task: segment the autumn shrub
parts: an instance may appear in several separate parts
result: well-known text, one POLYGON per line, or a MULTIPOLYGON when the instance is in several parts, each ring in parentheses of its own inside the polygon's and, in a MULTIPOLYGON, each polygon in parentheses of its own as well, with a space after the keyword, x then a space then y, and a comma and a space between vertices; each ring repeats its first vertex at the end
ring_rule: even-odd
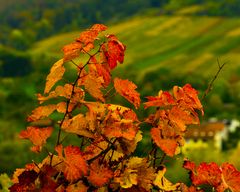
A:
POLYGON ((47 77, 44 94, 38 94, 37 97, 40 105, 34 109, 27 119, 29 126, 19 134, 21 138, 30 140, 33 145, 30 150, 37 153, 44 151, 48 154, 42 162, 35 162, 28 164, 23 168, 16 170, 13 175, 14 184, 10 187, 10 191, 49 191, 66 192, 75 191, 82 192, 93 191, 97 192, 108 191, 144 192, 151 191, 179 191, 188 192, 203 191, 206 185, 215 191, 222 192, 228 189, 234 192, 240 192, 240 173, 230 163, 224 163, 220 166, 215 163, 202 163, 198 165, 186 159, 182 165, 189 172, 192 183, 190 187, 181 182, 171 183, 171 177, 167 179, 164 174, 168 171, 165 165, 166 156, 171 158, 180 153, 180 147, 184 145, 184 134, 189 124, 199 124, 199 115, 203 113, 203 108, 196 91, 189 83, 182 87, 174 86, 171 92, 160 90, 157 96, 147 96, 142 108, 140 95, 136 90, 137 86, 127 79, 122 79, 118 77, 112 78, 111 73, 124 59, 125 46, 112 34, 105 34, 106 26, 99 24, 95 24, 89 29, 81 33, 75 41, 63 47, 64 56, 53 65, 47 77), (149 126, 149 147, 145 157, 136 156, 135 151, 143 136, 141 128, 149 126), (118 94, 124 98, 133 105, 132 109, 109 101, 118 94), (65 139, 70 136, 76 136, 80 140, 76 145, 65 145, 65 139), (136 113, 138 109, 151 111, 150 115, 141 120, 136 113), (47 145, 47 138, 56 136, 56 143, 53 150, 47 145), (75 79, 67 78, 69 73, 75 74, 75 79), (49 126, 40 126, 42 122, 50 122, 49 126))

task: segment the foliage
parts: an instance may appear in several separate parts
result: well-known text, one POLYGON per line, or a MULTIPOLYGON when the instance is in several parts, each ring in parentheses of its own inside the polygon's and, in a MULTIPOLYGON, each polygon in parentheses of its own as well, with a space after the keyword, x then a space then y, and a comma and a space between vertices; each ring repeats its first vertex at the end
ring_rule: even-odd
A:
POLYGON ((14 184, 10 187, 10 191, 97 191, 182 191, 186 192, 195 191, 202 191, 201 185, 206 184, 211 186, 220 192, 229 189, 235 192, 239 191, 240 172, 235 169, 231 164, 225 163, 219 166, 215 163, 202 163, 198 166, 186 159, 184 163, 184 168, 189 170, 192 183, 190 187, 180 182, 174 184, 164 176, 167 171, 165 164, 165 156, 172 157, 180 153, 180 147, 184 145, 184 134, 189 124, 199 124, 199 112, 203 113, 203 108, 196 91, 189 83, 182 87, 174 86, 172 92, 160 90, 157 96, 148 96, 147 101, 143 103, 145 110, 152 109, 151 114, 141 121, 133 109, 124 106, 111 103, 111 98, 117 94, 128 100, 136 109, 141 109, 141 102, 140 95, 136 90, 137 86, 132 82, 126 79, 112 78, 111 73, 124 59, 125 45, 121 43, 115 35, 103 34, 107 27, 100 24, 95 24, 89 29, 81 33, 75 41, 63 47, 64 57, 53 65, 47 78, 44 94, 37 94, 40 105, 34 109, 27 119, 30 124, 26 130, 21 131, 20 137, 32 141, 31 151, 38 153, 46 150, 48 154, 41 163, 26 164, 25 168, 15 170, 13 177, 14 184), (152 147, 147 156, 138 158, 134 153, 138 144, 142 139, 142 133, 140 126, 147 123, 150 127, 151 143, 152 147), (76 135, 79 139, 79 146, 65 145, 65 138, 69 135, 76 135), (38 127, 39 121, 51 118, 54 123, 55 127, 38 127), (55 148, 50 150, 46 145, 48 138, 55 136, 53 132, 57 132, 55 148), (76 78, 72 80, 66 78, 66 72, 76 73, 76 78))
POLYGON ((11 180, 8 176, 7 174, 1 174, 0 177, 0 184, 1 188, 0 191, 3 192, 8 192, 9 191, 8 188, 12 185, 12 181, 11 180))

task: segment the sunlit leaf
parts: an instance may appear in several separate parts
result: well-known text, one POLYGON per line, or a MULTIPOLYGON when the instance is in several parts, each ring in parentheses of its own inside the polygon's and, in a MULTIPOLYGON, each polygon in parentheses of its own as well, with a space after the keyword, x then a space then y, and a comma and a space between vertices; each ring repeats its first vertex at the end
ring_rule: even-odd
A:
POLYGON ((166 154, 170 156, 174 156, 176 154, 178 145, 177 140, 168 138, 162 138, 161 130, 158 128, 152 128, 151 131, 151 136, 155 144, 163 150, 166 154))
POLYGON ((153 106, 158 107, 162 107, 170 105, 174 105, 175 103, 175 101, 171 94, 168 92, 159 91, 159 92, 158 96, 154 97, 153 96, 149 96, 147 97, 148 101, 144 103, 144 108, 147 108, 153 106))
POLYGON ((44 92, 45 94, 48 93, 55 84, 57 82, 61 79, 62 79, 63 74, 64 76, 65 69, 63 65, 65 60, 61 59, 55 63, 52 67, 49 74, 48 75, 46 81, 45 89, 44 92))
POLYGON ((166 169, 164 166, 163 169, 158 171, 156 178, 153 183, 155 184, 153 185, 156 185, 159 189, 167 192, 168 191, 175 191, 179 188, 180 184, 180 183, 173 184, 168 180, 164 177, 165 171, 166 173, 166 169))
POLYGON ((24 130, 19 134, 20 138, 27 139, 28 139, 37 147, 32 149, 35 149, 35 153, 36 152, 42 151, 41 150, 42 145, 46 143, 47 138, 49 138, 51 136, 53 129, 52 127, 41 128, 35 127, 27 127, 27 130, 24 130))
POLYGON ((75 134, 91 138, 93 137, 93 133, 91 133, 88 129, 88 122, 86 118, 85 118, 83 114, 79 114, 70 119, 65 119, 62 125, 62 129, 67 132, 71 133, 75 133, 75 134))
POLYGON ((137 108, 140 106, 140 95, 135 89, 138 87, 135 84, 128 80, 124 80, 117 78, 115 78, 114 81, 114 86, 117 92, 118 93, 128 100, 130 102, 137 108))
POLYGON ((124 59, 124 53, 126 49, 125 45, 124 45, 119 41, 118 40, 115 35, 110 35, 106 37, 109 39, 107 44, 107 48, 103 47, 103 50, 105 55, 107 59, 108 64, 111 69, 114 69, 117 65, 118 61, 120 63, 122 63, 124 59))
POLYGON ((106 100, 103 97, 103 93, 101 91, 103 81, 102 77, 99 77, 97 78, 91 75, 88 75, 84 83, 84 85, 88 93, 95 98, 99 100, 104 102, 106 100))
POLYGON ((83 176, 83 175, 87 175, 88 169, 88 168, 87 164, 85 160, 82 156, 80 149, 78 147, 70 146, 66 146, 68 147, 64 148, 65 159, 65 163, 66 167, 64 171, 64 174, 67 180, 71 182, 73 182, 77 180, 83 176))
POLYGON ((47 117, 50 115, 56 110, 57 106, 52 104, 44 106, 40 106, 33 110, 30 116, 28 116, 27 121, 36 121, 42 118, 47 117))

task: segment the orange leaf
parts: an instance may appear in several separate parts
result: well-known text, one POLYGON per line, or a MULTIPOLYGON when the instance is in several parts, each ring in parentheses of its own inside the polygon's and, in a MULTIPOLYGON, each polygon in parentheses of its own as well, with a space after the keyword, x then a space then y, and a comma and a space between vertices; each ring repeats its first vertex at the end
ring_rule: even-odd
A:
POLYGON ((161 130, 158 128, 152 128, 151 131, 151 136, 156 145, 162 149, 167 155, 172 157, 173 156, 176 154, 178 145, 177 140, 173 139, 166 138, 165 140, 165 138, 161 138, 161 130))
POLYGON ((194 113, 194 111, 191 113, 187 111, 185 111, 176 106, 174 106, 169 112, 169 116, 168 116, 170 121, 176 125, 181 131, 185 131, 186 129, 186 125, 195 124, 199 124, 199 120, 197 114, 194 113))
POLYGON ((122 137, 127 139, 129 140, 133 140, 137 134, 138 128, 136 125, 135 126, 132 120, 130 120, 122 119, 121 121, 117 122, 109 122, 104 129, 104 135, 105 135, 110 138, 114 137, 119 138, 117 137, 122 137))
POLYGON ((166 91, 165 92, 161 91, 160 90, 158 96, 155 97, 151 96, 147 97, 148 101, 149 102, 145 102, 144 105, 145 105, 144 108, 147 108, 152 106, 159 107, 164 107, 169 105, 173 105, 175 104, 175 100, 174 99, 170 93, 166 91))
POLYGON ((79 38, 76 39, 76 41, 81 43, 85 45, 92 44, 97 37, 98 35, 98 31, 89 29, 90 30, 87 30, 81 33, 79 38))
MULTIPOLYGON (((102 31, 106 30, 108 28, 104 25, 100 24, 97 24, 93 25, 90 29, 85 31, 81 33, 79 38, 76 39, 77 42, 81 42, 82 43, 86 46, 90 45, 89 44, 93 45, 94 40, 96 40, 99 33, 102 31)), ((88 49, 87 51, 89 51, 88 49)))
POLYGON ((140 106, 140 95, 135 89, 138 87, 135 84, 128 80, 124 80, 117 78, 115 78, 114 81, 114 86, 117 92, 118 93, 128 100, 130 102, 137 108, 140 106))
POLYGON ((41 128, 35 127, 27 127, 27 130, 24 130, 19 134, 20 138, 27 139, 29 139, 36 147, 37 148, 32 148, 36 150, 35 152, 37 152, 41 151, 41 149, 42 145, 46 143, 47 138, 49 138, 51 136, 53 129, 52 127, 41 128))
POLYGON ((38 100, 40 103, 41 104, 46 101, 50 99, 58 97, 58 96, 68 98, 66 99, 70 98, 72 92, 73 86, 70 84, 66 84, 63 86, 57 86, 55 90, 50 92, 48 96, 45 97, 40 94, 37 94, 38 100))
POLYGON ((80 51, 82 48, 82 44, 78 42, 73 42, 73 43, 66 45, 62 48, 62 49, 64 53, 64 61, 68 61, 73 59, 79 56, 80 55, 80 51))
POLYGON ((33 110, 31 115, 29 116, 28 116, 27 120, 28 122, 32 121, 35 121, 45 117, 48 117, 50 115, 56 110, 57 106, 55 105, 48 105, 44 106, 40 106, 38 107, 34 110, 33 110))
POLYGON ((113 69, 117 66, 117 62, 122 63, 123 63, 124 57, 124 53, 126 49, 125 45, 124 45, 119 41, 118 40, 114 35, 110 35, 106 37, 109 39, 109 40, 107 44, 107 51, 106 48, 104 46, 102 47, 105 55, 107 59, 108 64, 111 69, 113 69))
POLYGON ((65 71, 65 69, 63 65, 65 60, 61 59, 55 63, 52 67, 49 74, 48 74, 45 88, 44 93, 48 93, 55 84, 55 83, 61 79, 65 71))
POLYGON ((96 30, 98 32, 105 31, 107 28, 108 27, 102 24, 94 24, 91 28, 91 30, 96 30))
POLYGON ((184 87, 180 87, 174 86, 173 91, 173 93, 176 99, 180 104, 185 105, 185 107, 201 110, 203 115, 203 108, 201 103, 199 99, 198 98, 198 92, 189 84, 184 85, 184 87))
POLYGON ((68 146, 64 149, 65 159, 65 164, 66 166, 64 171, 64 175, 69 182, 73 182, 79 179, 84 175, 87 175, 88 169, 87 163, 86 162, 84 158, 83 158, 80 150, 79 147, 69 146, 68 146))
POLYGON ((89 182, 95 186, 97 187, 101 187, 107 184, 113 176, 113 172, 108 168, 104 166, 104 165, 97 161, 94 161, 90 166, 90 175, 87 177, 89 182))
POLYGON ((106 100, 103 97, 103 95, 100 89, 101 88, 102 88, 103 79, 100 77, 97 78, 90 74, 88 74, 86 79, 84 83, 84 85, 88 93, 95 98, 100 100, 104 102, 106 100))
POLYGON ((191 180, 194 185, 208 184, 216 188, 221 185, 222 180, 221 179, 221 170, 217 164, 213 162, 208 164, 204 162, 205 163, 202 163, 198 166, 197 167, 194 163, 187 160, 185 160, 184 163, 183 167, 188 170, 190 171, 190 176, 191 180))
POLYGON ((223 163, 221 167, 222 169, 222 177, 224 188, 224 190, 229 188, 232 192, 239 192, 240 190, 240 172, 232 165, 228 163, 223 163))

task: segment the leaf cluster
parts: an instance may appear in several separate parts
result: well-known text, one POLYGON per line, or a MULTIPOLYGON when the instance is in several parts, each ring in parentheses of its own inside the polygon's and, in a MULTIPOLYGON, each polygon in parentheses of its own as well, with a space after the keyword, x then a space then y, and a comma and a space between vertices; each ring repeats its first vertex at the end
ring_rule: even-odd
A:
POLYGON ((13 176, 14 184, 10 187, 10 191, 55 191, 60 192, 67 191, 79 191, 83 192, 92 191, 98 192, 103 191, 124 191, 128 192, 140 191, 144 192, 151 191, 182 191, 187 192, 202 191, 201 185, 206 184, 210 185, 220 192, 230 188, 234 192, 239 191, 240 172, 227 162, 220 167, 214 163, 208 164, 203 163, 197 166, 192 162, 186 160, 183 166, 189 171, 192 183, 190 187, 181 182, 173 184, 164 176, 166 171, 164 158, 167 156, 172 157, 180 153, 180 147, 184 145, 184 135, 188 125, 199 124, 199 112, 203 112, 203 108, 198 97, 198 93, 189 83, 182 87, 174 86, 172 93, 160 90, 157 96, 147 96, 147 102, 143 103, 145 109, 152 107, 154 112, 141 121, 133 109, 123 106, 110 103, 110 99, 118 93, 133 105, 138 110, 141 104, 140 94, 136 90, 137 86, 132 82, 126 79, 112 78, 111 72, 116 68, 118 64, 123 62, 126 46, 113 34, 103 34, 107 27, 100 24, 95 24, 89 29, 81 33, 75 41, 63 47, 64 56, 53 65, 47 77, 44 94, 37 94, 39 106, 33 110, 26 120, 31 124, 20 133, 20 137, 32 141, 31 151, 38 153, 45 149, 49 153, 42 162, 27 164, 24 168, 16 170, 13 176), (138 143, 142 140, 141 124, 148 123, 151 127, 150 131, 152 142, 152 148, 146 157, 138 157, 133 155, 138 143), (50 118, 53 113, 61 114, 52 126, 42 127, 37 126, 40 121, 50 118), (79 139, 79 146, 64 145, 65 134, 77 135, 79 139), (71 83, 64 79, 65 71, 70 70, 68 63, 75 70, 76 78, 71 83), (58 133, 55 148, 50 150, 46 146, 47 139, 52 136, 54 131, 58 133))

